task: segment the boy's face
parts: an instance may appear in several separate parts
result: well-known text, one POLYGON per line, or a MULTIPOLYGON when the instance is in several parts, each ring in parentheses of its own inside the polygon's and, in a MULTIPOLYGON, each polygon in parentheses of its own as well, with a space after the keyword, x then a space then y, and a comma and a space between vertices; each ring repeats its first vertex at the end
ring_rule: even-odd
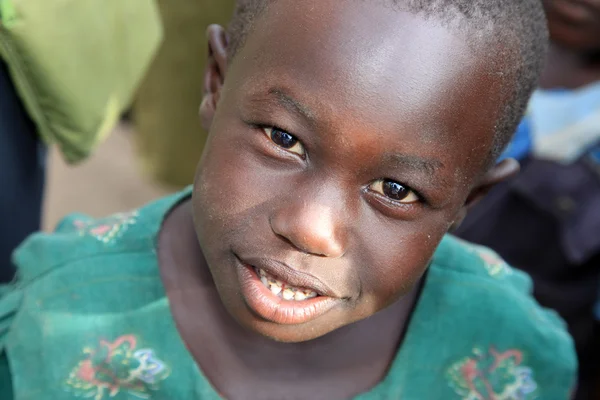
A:
POLYGON ((336 0, 278 0, 259 18, 246 42, 227 71, 222 88, 219 82, 225 70, 219 35, 212 35, 213 60, 207 74, 207 92, 202 109, 204 120, 212 123, 208 142, 196 179, 193 199, 196 230, 205 257, 224 305, 235 319, 248 328, 281 341, 306 341, 372 315, 406 295, 422 276, 441 238, 463 215, 466 205, 485 185, 504 178, 504 172, 482 175, 482 166, 490 149, 495 122, 499 112, 502 61, 466 45, 464 38, 432 21, 395 11, 376 2, 340 2, 336 0), (271 275, 261 283, 259 268, 271 275), (306 290, 285 290, 289 284, 306 290))
POLYGON ((553 41, 561 45, 574 50, 584 52, 596 52, 600 51, 600 2, 596 0, 544 0, 544 5, 548 19, 550 34, 553 41))

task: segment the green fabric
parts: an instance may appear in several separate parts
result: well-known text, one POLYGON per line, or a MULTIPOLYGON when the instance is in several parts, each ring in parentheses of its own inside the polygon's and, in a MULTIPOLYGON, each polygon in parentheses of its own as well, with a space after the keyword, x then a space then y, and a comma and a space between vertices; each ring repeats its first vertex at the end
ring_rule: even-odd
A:
POLYGON ((229 21, 234 7, 234 0, 158 0, 159 7, 164 29, 164 38, 156 57, 140 87, 133 104, 132 115, 136 130, 135 139, 144 171, 152 178, 161 183, 181 188, 193 182, 194 173, 205 144, 207 132, 202 129, 198 112, 203 93, 205 64, 208 55, 206 29, 212 23, 225 24, 229 21))
POLYGON ((0 0, 0 55, 7 63, 18 91, 42 138, 49 144, 57 143, 66 160, 72 163, 84 159, 100 141, 106 137, 119 118, 122 111, 129 106, 134 92, 158 46, 161 36, 161 27, 155 0, 0 0))
MULTIPOLYGON (((8 400, 93 398, 97 400, 142 398, 157 399, 219 399, 217 394, 197 367, 178 335, 159 275, 156 253, 156 238, 164 215, 180 200, 190 195, 189 190, 159 201, 137 211, 96 220, 81 216, 72 216, 64 220, 54 234, 35 234, 16 251, 14 259, 19 268, 20 278, 0 300, 0 375, 0 398, 8 400)), ((386 378, 370 392, 357 396, 358 400, 393 399, 427 399, 566 400, 573 384, 576 362, 572 342, 556 314, 540 308, 528 294, 532 285, 525 275, 510 268, 492 252, 448 236, 444 239, 435 255, 404 341, 386 378)))

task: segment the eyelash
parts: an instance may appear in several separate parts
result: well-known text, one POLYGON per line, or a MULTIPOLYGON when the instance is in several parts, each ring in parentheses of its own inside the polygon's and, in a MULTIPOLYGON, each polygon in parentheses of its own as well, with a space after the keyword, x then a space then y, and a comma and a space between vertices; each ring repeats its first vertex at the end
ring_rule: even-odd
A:
POLYGON ((279 148, 284 150, 289 153, 292 153, 304 159, 306 158, 306 151, 301 141, 294 135, 282 129, 272 126, 263 126, 259 127, 264 133, 267 138, 275 145, 279 148), (281 137, 280 140, 291 140, 295 142, 289 147, 285 147, 283 144, 277 143, 273 136, 275 133, 279 133, 284 134, 279 136, 287 135, 289 137, 281 137), (294 148, 298 151, 293 151, 294 148))
POLYGON ((395 204, 400 204, 403 206, 407 206, 415 204, 423 201, 421 196, 417 192, 406 185, 394 180, 390 179, 379 179, 369 184, 368 189, 371 191, 384 198, 388 201, 395 204), (394 199, 390 196, 385 193, 386 189, 390 188, 386 188, 386 184, 394 184, 400 187, 406 191, 406 195, 400 199, 394 199), (381 186, 381 190, 377 190, 378 186, 381 186), (408 197, 411 201, 405 201, 408 197))

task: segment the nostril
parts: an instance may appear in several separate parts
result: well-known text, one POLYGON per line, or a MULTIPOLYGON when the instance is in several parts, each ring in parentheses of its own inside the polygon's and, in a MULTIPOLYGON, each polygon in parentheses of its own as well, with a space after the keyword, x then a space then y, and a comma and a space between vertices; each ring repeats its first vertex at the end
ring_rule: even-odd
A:
POLYGON ((346 252, 338 251, 332 251, 329 253, 322 251, 317 251, 320 249, 315 248, 311 250, 310 248, 303 246, 299 243, 306 243, 304 242, 300 242, 298 243, 294 241, 287 238, 287 237, 277 234, 280 239, 285 242, 298 251, 308 255, 319 257, 328 258, 339 258, 343 256, 346 252))
POLYGON ((321 257, 327 257, 327 255, 312 251, 309 250, 300 245, 296 244, 296 243, 285 236, 280 234, 275 233, 277 234, 276 235, 279 239, 283 241, 295 249, 303 253, 321 257))

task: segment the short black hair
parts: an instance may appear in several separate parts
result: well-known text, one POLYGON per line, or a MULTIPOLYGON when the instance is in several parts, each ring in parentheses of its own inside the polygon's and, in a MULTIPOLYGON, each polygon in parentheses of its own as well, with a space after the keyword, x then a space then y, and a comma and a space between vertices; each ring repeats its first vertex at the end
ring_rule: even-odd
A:
MULTIPOLYGON (((468 32, 474 44, 483 44, 493 52, 503 51, 510 62, 504 65, 504 70, 496 72, 505 76, 513 83, 505 88, 503 109, 497 120, 493 144, 487 159, 487 167, 493 165, 511 139, 526 110, 529 99, 538 82, 538 79, 544 65, 548 42, 548 28, 541 0, 360 0, 364 1, 376 1, 387 4, 400 11, 406 11, 428 18, 436 18, 449 25, 457 27, 468 32), (510 65, 511 69, 506 69, 506 65, 510 65)), ((228 27, 229 47, 229 57, 231 61, 243 45, 256 20, 270 4, 278 0, 237 0, 233 17, 228 27)))

